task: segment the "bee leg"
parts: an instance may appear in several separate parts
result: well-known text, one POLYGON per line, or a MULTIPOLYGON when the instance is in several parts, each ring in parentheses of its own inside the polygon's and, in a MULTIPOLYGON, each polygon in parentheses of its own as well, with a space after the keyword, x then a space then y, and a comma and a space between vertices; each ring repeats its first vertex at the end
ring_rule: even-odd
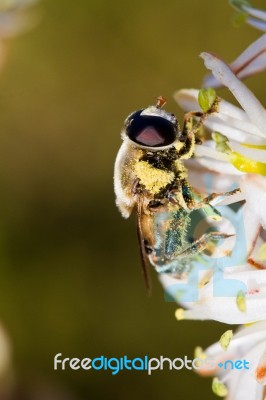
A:
POLYGON ((178 253, 176 253, 169 259, 166 261, 168 262, 161 266, 156 265, 156 271, 159 273, 177 273, 181 277, 183 273, 188 273, 193 264, 190 265, 190 261, 192 261, 192 257, 200 253, 207 248, 208 245, 211 240, 215 240, 215 241, 228 238, 235 235, 226 234, 219 232, 211 232, 209 233, 203 234, 200 238, 196 240, 192 243, 186 248, 178 253))
POLYGON ((205 118, 205 114, 201 112, 189 112, 185 114, 184 118, 184 122, 183 126, 182 133, 179 139, 181 142, 185 142, 190 138, 194 137, 197 132, 198 134, 199 128, 200 128, 202 124, 202 120, 205 118), (194 116, 200 119, 195 124, 193 121, 194 116))
POLYGON ((201 139, 197 137, 197 136, 204 121, 208 116, 217 111, 217 104, 218 100, 216 98, 216 100, 211 108, 206 112, 192 111, 185 114, 184 119, 184 123, 182 133, 180 139, 180 141, 186 141, 187 137, 194 137, 193 142, 193 146, 191 147, 194 147, 194 143, 198 144, 202 143, 201 139), (196 123, 194 120, 195 116, 197 119, 196 123))
POLYGON ((238 188, 236 189, 234 189, 234 190, 222 193, 213 193, 208 196, 202 200, 202 203, 208 204, 209 203, 213 200, 219 197, 228 197, 241 192, 242 191, 238 188))
POLYGON ((177 153, 177 159, 189 159, 192 155, 194 151, 195 140, 195 136, 194 133, 188 133, 184 138, 183 135, 180 139, 180 141, 183 141, 184 143, 182 147, 177 153), (181 139, 185 138, 184 139, 184 140, 181 139))
MULTIPOLYGON (((184 119, 183 134, 184 132, 187 136, 192 130, 193 118, 195 117, 200 118, 199 125, 201 125, 201 122, 202 120, 205 116, 205 114, 201 112, 195 112, 191 111, 193 112, 189 112, 184 115, 184 119)), ((198 129, 198 126, 195 127, 198 129)))
POLYGON ((206 217, 208 217, 214 220, 215 221, 219 221, 223 218, 222 217, 221 213, 216 209, 214 205, 211 204, 212 201, 219 198, 223 201, 223 198, 232 196, 241 192, 240 188, 230 191, 222 193, 213 193, 208 196, 204 198, 200 201, 196 203, 194 201, 190 206, 188 202, 188 207, 192 210, 196 210, 200 209, 205 213, 206 217))
POLYGON ((179 138, 180 141, 184 143, 181 149, 178 151, 177 156, 178 159, 188 159, 192 156, 194 151, 195 143, 201 144, 201 140, 197 136, 202 125, 202 123, 206 116, 206 114, 199 112, 190 112, 185 114, 183 127, 181 136, 179 138), (194 117, 198 118, 197 122, 194 121, 194 117))
POLYGON ((177 254, 176 253, 174 257, 181 258, 194 255, 199 253, 203 251, 207 246, 209 241, 214 240, 219 240, 228 238, 233 236, 235 235, 218 232, 212 232, 204 234, 200 237, 200 238, 196 240, 184 250, 177 254))
POLYGON ((214 220, 217 221, 221 220, 222 216, 221 214, 210 202, 220 197, 221 199, 224 197, 229 197, 241 192, 240 189, 235 189, 233 190, 228 192, 220 193, 213 193, 203 199, 197 203, 193 202, 189 205, 189 203, 188 202, 188 207, 193 210, 201 209, 205 213, 206 217, 209 217, 214 220))

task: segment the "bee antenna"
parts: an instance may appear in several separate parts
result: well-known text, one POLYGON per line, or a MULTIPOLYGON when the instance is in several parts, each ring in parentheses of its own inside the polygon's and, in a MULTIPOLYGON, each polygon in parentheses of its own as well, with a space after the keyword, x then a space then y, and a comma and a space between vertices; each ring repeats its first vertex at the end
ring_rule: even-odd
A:
POLYGON ((159 109, 163 107, 166 103, 166 99, 164 97, 160 96, 157 98, 156 108, 160 108, 159 109))

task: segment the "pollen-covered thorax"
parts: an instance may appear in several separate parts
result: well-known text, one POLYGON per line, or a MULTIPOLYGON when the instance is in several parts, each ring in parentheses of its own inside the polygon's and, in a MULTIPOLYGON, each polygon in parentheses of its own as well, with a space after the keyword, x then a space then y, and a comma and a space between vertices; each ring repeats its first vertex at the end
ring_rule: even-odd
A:
POLYGON ((157 194, 161 189, 165 187, 169 184, 174 180, 175 176, 174 172, 155 168, 150 164, 146 161, 138 161, 134 167, 134 171, 140 183, 152 194, 157 194))

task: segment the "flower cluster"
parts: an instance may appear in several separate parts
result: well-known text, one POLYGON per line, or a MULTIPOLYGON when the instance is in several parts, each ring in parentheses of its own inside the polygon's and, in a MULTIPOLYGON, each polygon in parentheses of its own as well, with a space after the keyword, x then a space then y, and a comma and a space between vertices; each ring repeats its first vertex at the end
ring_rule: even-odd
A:
MULTIPOLYGON (((199 191, 203 193, 217 192, 222 193, 238 187, 242 190, 231 197, 221 196, 210 203, 219 209, 224 218, 216 229, 233 235, 221 244, 213 249, 211 257, 204 256, 194 261, 194 269, 186 280, 163 274, 160 279, 168 295, 176 300, 183 308, 179 308, 176 313, 177 319, 210 319, 231 324, 253 324, 249 326, 240 328, 226 348, 217 343, 206 350, 207 357, 214 357, 217 362, 226 358, 237 359, 244 356, 250 360, 251 368, 249 372, 245 371, 221 371, 218 367, 210 371, 221 380, 214 379, 213 389, 215 393, 230 400, 257 400, 265 398, 266 372, 266 110, 260 102, 241 80, 246 77, 266 69, 266 35, 263 35, 243 52, 230 66, 213 54, 205 53, 200 54, 207 68, 213 73, 205 79, 204 86, 215 88, 223 86, 229 89, 241 107, 236 106, 220 98, 218 112, 210 115, 204 122, 205 127, 209 133, 203 144, 196 146, 195 157, 187 162, 190 183, 199 191), (229 205, 237 204, 237 211, 233 211, 229 205)), ((244 1, 231 1, 236 8, 245 14, 245 18, 248 23, 266 31, 266 13, 253 8, 244 1)), ((186 111, 201 111, 198 100, 199 89, 184 89, 174 93, 175 100, 186 111)), ((201 368, 200 373, 206 375, 207 371, 201 368)))

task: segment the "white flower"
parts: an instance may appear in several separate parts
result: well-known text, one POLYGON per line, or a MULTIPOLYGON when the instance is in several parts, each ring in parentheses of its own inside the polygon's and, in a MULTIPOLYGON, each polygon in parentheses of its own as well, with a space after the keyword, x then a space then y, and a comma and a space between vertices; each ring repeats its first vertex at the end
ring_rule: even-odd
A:
POLYGON ((202 376, 212 375, 216 375, 219 379, 228 389, 228 393, 227 400, 264 400, 266 379, 266 344, 265 340, 266 334, 266 320, 252 325, 248 327, 241 327, 233 337, 226 351, 222 350, 221 342, 218 342, 208 348, 203 354, 213 359, 215 367, 211 370, 203 367, 197 370, 202 376), (239 359, 239 369, 233 367, 239 359))
MULTIPOLYGON (((202 56, 208 69, 211 69, 215 78, 232 92, 242 108, 237 107, 223 100, 219 103, 219 112, 206 119, 205 126, 212 132, 220 132, 214 136, 216 141, 210 140, 196 147, 195 158, 188 161, 189 179, 193 186, 200 191, 228 191, 235 187, 241 187, 241 194, 212 201, 211 205, 224 207, 221 213, 225 217, 219 230, 234 235, 216 248, 210 258, 196 262, 194 269, 186 281, 171 276, 162 274, 160 278, 167 292, 186 309, 177 311, 177 319, 210 319, 233 324, 240 324, 266 320, 266 263, 260 256, 264 240, 262 231, 266 229, 266 111, 256 97, 236 76, 226 64, 214 55, 203 52, 202 56), (237 213, 233 213, 226 205, 241 200, 246 200, 237 213), (211 184, 206 183, 206 176, 210 178, 211 184)), ((174 97, 185 111, 195 110, 199 109, 197 99, 199 91, 190 89, 177 92, 174 97)))
POLYGON ((246 22, 250 25, 260 30, 265 31, 266 31, 266 12, 262 10, 254 8, 245 0, 231 0, 230 2, 235 9, 241 13, 245 18, 245 22, 246 22))
MULTIPOLYGON (((211 69, 216 79, 229 89, 241 105, 243 110, 221 99, 219 107, 219 112, 211 116, 206 120, 205 125, 213 132, 219 132, 228 138, 228 144, 232 152, 222 152, 215 150, 213 141, 208 141, 202 146, 198 145, 196 149, 196 156, 204 158, 196 160, 205 167, 217 172, 225 172, 239 179, 240 175, 239 171, 246 173, 254 173, 261 180, 260 184, 265 183, 265 178, 260 177, 266 175, 266 111, 259 101, 254 95, 235 75, 225 63, 213 55, 205 53, 201 55, 205 62, 207 68, 211 69), (220 161, 217 168, 217 160, 220 161)), ((197 103, 198 90, 181 90, 175 94, 175 98, 181 107, 187 110, 199 107, 197 103)))
MULTIPOLYGON (((239 79, 243 79, 256 73, 263 71, 266 67, 266 33, 254 42, 248 47, 244 51, 234 62, 230 64, 230 68, 239 79)), ((208 75, 204 81, 204 86, 216 88, 221 86, 224 84, 218 80, 212 75, 208 75)))
POLYGON ((180 280, 165 274, 160 275, 160 279, 168 294, 187 309, 178 309, 176 315, 177 319, 184 319, 205 320, 209 319, 230 324, 241 324, 259 321, 266 319, 266 270, 252 270, 248 265, 241 265, 225 268, 212 274, 208 270, 210 277, 206 271, 201 280, 198 276, 188 279, 188 281, 180 280))
MULTIPOLYGON (((217 57, 207 53, 202 54, 206 67, 212 71, 213 77, 207 79, 207 85, 228 87, 242 108, 237 107, 223 100, 220 101, 218 113, 212 115, 204 122, 207 129, 215 134, 202 145, 197 146, 194 159, 187 161, 190 183, 201 192, 227 191, 235 187, 241 187, 241 193, 229 198, 225 197, 220 199, 218 204, 223 204, 221 230, 227 233, 235 234, 215 249, 211 257, 204 263, 204 257, 196 263, 191 275, 186 281, 164 274, 160 278, 167 293, 184 307, 176 312, 177 319, 211 319, 226 323, 237 324, 255 323, 247 327, 241 327, 231 341, 225 352, 220 342, 213 345, 206 350, 206 357, 212 357, 215 361, 213 370, 200 369, 199 373, 203 375, 215 374, 219 380, 214 380, 213 389, 221 396, 227 395, 226 400, 265 400, 266 390, 266 249, 266 110, 255 96, 239 79, 266 68, 266 34, 251 45, 230 67, 217 57), (225 360, 237 361, 245 359, 249 364, 249 368, 235 369, 225 369, 225 360), (241 201, 238 212, 234 213, 226 205, 241 201)), ((185 111, 199 110, 197 90, 190 89, 177 92, 174 97, 185 111)))

